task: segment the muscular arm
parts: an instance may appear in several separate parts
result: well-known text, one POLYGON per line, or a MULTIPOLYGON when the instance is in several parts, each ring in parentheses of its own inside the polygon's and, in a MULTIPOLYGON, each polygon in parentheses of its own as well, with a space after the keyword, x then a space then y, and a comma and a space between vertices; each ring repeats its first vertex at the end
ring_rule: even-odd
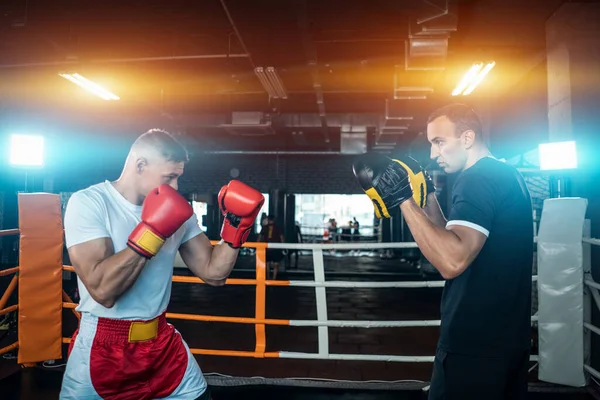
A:
POLYGON ((435 193, 429 193, 427 197, 427 202, 424 211, 425 213, 434 224, 440 227, 445 227, 447 222, 447 221, 442 211, 436 196, 435 193))
POLYGON ((109 238, 100 238, 72 246, 68 250, 70 259, 77 274, 94 300, 105 307, 109 308, 113 307, 119 297, 131 287, 139 276, 146 262, 145 258, 139 255, 129 248, 123 250, 115 254, 112 242, 109 238))
POLYGON ((453 226, 447 229, 434 223, 414 201, 410 199, 402 203, 400 207, 404 217, 418 246, 423 254, 440 273, 444 279, 452 279, 462 274, 473 261, 483 246, 487 238, 484 234, 476 230, 462 226, 453 226))
POLYGON ((228 244, 222 241, 213 247, 205 234, 202 233, 181 244, 179 252, 184 262, 194 275, 198 277, 208 284, 214 286, 220 286, 224 285, 234 266, 240 250, 231 248, 228 244))

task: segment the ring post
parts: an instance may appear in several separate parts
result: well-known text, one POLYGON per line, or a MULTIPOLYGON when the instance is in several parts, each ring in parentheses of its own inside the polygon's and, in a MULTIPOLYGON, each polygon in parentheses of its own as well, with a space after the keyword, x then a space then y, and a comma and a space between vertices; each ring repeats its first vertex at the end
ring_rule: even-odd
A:
MULTIPOLYGON (((255 318, 259 320, 264 320, 266 316, 266 245, 256 246, 256 293, 255 318)), ((256 344, 255 349, 255 357, 263 359, 266 348, 266 340, 265 323, 256 323, 255 326, 256 344)))
POLYGON ((61 200, 58 195, 43 193, 18 194, 20 240, 18 296, 19 305, 18 322, 18 339, 19 343, 18 364, 26 364, 62 358, 62 289, 63 233, 61 200))
POLYGON ((584 345, 584 261, 583 240, 584 221, 588 200, 581 198, 557 198, 544 201, 538 236, 538 284, 539 306, 538 316, 539 356, 539 379, 547 382, 576 387, 586 386, 586 378, 583 366, 587 349, 584 345))

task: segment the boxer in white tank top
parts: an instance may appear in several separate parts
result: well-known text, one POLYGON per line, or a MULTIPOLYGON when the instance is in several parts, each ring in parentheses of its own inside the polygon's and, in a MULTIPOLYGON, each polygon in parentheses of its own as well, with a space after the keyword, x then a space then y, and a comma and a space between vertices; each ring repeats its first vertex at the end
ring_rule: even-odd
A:
POLYGON ((218 199, 226 219, 222 232, 222 241, 214 247, 201 230, 189 203, 176 192, 178 179, 188 159, 186 150, 167 131, 151 130, 140 136, 132 146, 120 178, 114 182, 105 181, 74 193, 67 204, 64 221, 66 243, 71 261, 77 274, 80 302, 76 310, 82 313, 80 323, 70 343, 67 365, 60 394, 60 399, 153 399, 157 398, 210 400, 208 388, 199 366, 179 332, 166 321, 165 314, 170 299, 174 260, 178 251, 186 265, 194 274, 210 285, 219 286, 224 284, 234 265, 241 246, 264 200, 260 193, 238 181, 233 181, 222 189, 218 199))

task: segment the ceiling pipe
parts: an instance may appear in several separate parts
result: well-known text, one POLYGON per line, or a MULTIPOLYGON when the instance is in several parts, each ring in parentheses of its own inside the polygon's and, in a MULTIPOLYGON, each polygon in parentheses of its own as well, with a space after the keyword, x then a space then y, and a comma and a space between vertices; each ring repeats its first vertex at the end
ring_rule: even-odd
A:
POLYGON ((429 16, 430 17, 421 18, 417 20, 417 24, 422 24, 438 18, 449 14, 449 7, 448 0, 445 1, 445 7, 441 7, 435 4, 434 4, 427 0, 423 0, 423 2, 428 4, 439 10, 440 10, 440 12, 436 14, 429 16))
MULTIPOLYGON (((324 94, 364 94, 387 95, 389 94, 389 90, 359 90, 320 90, 324 94)), ((257 95, 264 94, 264 91, 236 91, 230 90, 228 91, 222 91, 214 93, 204 93, 207 95, 257 95)), ((314 90, 289 90, 285 89, 287 94, 314 95, 314 90)))
POLYGON ((303 0, 298 3, 297 15, 300 32, 302 36, 302 41, 306 56, 308 57, 308 64, 311 70, 311 75, 319 113, 321 121, 322 133, 324 137, 325 143, 329 143, 330 141, 322 87, 319 76, 316 51, 315 47, 313 43, 309 28, 307 12, 307 4, 306 0, 303 0))
POLYGON ((247 55, 251 65, 253 69, 257 68, 249 52, 235 23, 224 0, 220 0, 221 5, 228 19, 243 50, 247 55))
POLYGON ((12 68, 27 67, 50 66, 69 65, 84 64, 122 63, 135 62, 168 61, 186 60, 207 59, 236 58, 250 58, 249 54, 207 54, 205 55, 173 56, 149 57, 120 58, 102 59, 95 59, 79 61, 79 60, 52 61, 48 62, 17 63, 15 64, 0 64, 0 68, 12 68))
POLYGON ((351 39, 327 39, 315 40, 314 43, 355 43, 378 42, 402 42, 406 39, 394 38, 384 38, 376 39, 378 38, 370 39, 362 39, 355 38, 351 39))

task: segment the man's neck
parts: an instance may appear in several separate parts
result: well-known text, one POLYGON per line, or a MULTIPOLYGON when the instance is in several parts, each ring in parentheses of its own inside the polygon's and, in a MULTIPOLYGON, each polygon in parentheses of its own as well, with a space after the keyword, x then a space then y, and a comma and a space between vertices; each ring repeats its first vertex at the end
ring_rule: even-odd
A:
POLYGON ((133 204, 138 206, 143 204, 144 197, 139 194, 135 186, 135 183, 124 174, 115 181, 111 182, 114 188, 128 201, 133 204))
POLYGON ((466 170, 474 165, 480 160, 483 158, 488 157, 492 157, 491 153, 487 148, 483 147, 483 148, 474 149, 474 151, 469 156, 466 163, 464 169, 463 167, 463 171, 466 170))

